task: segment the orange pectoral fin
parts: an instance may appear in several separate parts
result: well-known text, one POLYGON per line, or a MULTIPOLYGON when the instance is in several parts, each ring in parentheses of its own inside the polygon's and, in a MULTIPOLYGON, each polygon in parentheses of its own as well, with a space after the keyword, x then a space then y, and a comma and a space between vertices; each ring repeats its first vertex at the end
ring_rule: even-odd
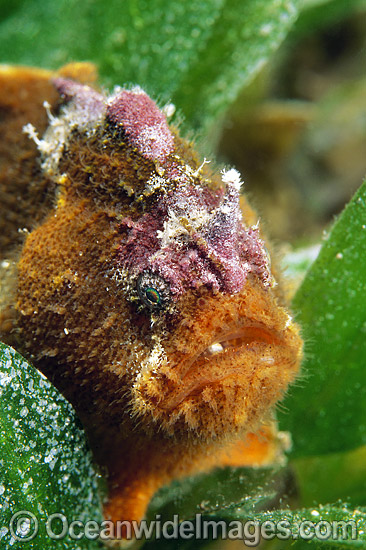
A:
MULTIPOLYGON (((104 508, 104 518, 113 521, 115 525, 119 522, 141 521, 144 517, 151 498, 158 489, 172 480, 203 472, 208 472, 218 467, 257 467, 278 464, 284 460, 284 452, 289 445, 288 435, 283 432, 278 432, 274 422, 264 426, 257 433, 249 433, 244 439, 238 440, 218 452, 203 456, 198 453, 197 462, 194 457, 183 464, 180 472, 176 471, 173 476, 167 473, 172 460, 178 464, 179 460, 178 455, 172 459, 172 455, 164 456, 159 449, 150 448, 150 457, 155 453, 159 460, 160 468, 148 468, 147 464, 141 463, 139 468, 133 467, 125 469, 123 476, 116 477, 115 482, 111 481, 108 500, 104 508)), ((118 534, 118 538, 126 539, 127 531, 125 527, 118 534)))
POLYGON ((285 432, 278 432, 274 423, 261 428, 258 432, 247 434, 245 438, 236 441, 224 449, 218 457, 217 466, 222 467, 226 466, 237 467, 255 467, 271 465, 280 463, 284 458, 284 452, 290 447, 289 435, 285 432))
POLYGON ((140 522, 144 517, 149 503, 153 495, 161 485, 161 481, 154 482, 154 479, 136 479, 128 486, 123 487, 117 486, 111 489, 108 500, 104 507, 103 514, 105 519, 112 521, 115 527, 114 539, 124 539, 129 538, 129 531, 133 521, 140 522))

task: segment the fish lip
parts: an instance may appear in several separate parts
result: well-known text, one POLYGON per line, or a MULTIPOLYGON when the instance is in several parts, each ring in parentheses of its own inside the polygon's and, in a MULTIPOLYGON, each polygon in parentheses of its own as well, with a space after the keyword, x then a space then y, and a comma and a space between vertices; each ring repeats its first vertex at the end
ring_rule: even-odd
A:
MULTIPOLYGON (((235 376, 241 368, 240 357, 244 358, 247 353, 259 350, 264 351, 265 346, 285 346, 284 337, 276 331, 260 325, 249 324, 242 327, 224 331, 213 338, 210 343, 193 356, 185 360, 180 366, 183 372, 178 389, 159 406, 169 412, 177 407, 185 400, 197 394, 207 386, 212 386, 235 376), (238 364, 227 369, 220 375, 211 373, 205 367, 201 373, 200 368, 206 362, 213 358, 217 368, 221 363, 225 363, 236 357, 238 358, 238 364), (217 347, 221 346, 222 350, 217 347)), ((268 354, 268 363, 274 363, 274 358, 268 354)))

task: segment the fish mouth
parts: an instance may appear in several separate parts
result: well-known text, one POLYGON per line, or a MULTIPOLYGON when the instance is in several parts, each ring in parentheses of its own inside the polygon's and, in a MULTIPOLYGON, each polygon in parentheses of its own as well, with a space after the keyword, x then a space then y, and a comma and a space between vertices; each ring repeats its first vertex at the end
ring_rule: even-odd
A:
POLYGON ((230 379, 242 375, 244 369, 249 377, 254 367, 250 367, 249 363, 256 363, 256 366, 270 366, 278 361, 280 348, 285 346, 282 335, 274 331, 258 326, 245 326, 239 329, 224 332, 216 336, 214 340, 188 360, 184 360, 178 367, 180 371, 180 380, 179 387, 172 391, 169 397, 164 403, 163 408, 169 411, 177 407, 185 400, 198 395, 208 386, 212 387, 230 379))
POLYGON ((269 331, 260 327, 250 326, 224 334, 220 338, 220 336, 201 353, 199 357, 202 356, 207 357, 230 350, 242 348, 244 346, 248 346, 255 343, 266 343, 273 344, 275 339, 278 341, 280 339, 274 337, 274 335, 269 331))

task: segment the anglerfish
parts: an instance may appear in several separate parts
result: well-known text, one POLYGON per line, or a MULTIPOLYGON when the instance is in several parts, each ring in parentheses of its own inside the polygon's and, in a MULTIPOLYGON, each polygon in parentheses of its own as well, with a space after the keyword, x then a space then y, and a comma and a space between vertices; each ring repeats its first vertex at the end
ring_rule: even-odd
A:
POLYGON ((271 267, 268 248, 256 215, 245 198, 240 174, 233 168, 220 168, 198 157, 193 144, 180 136, 178 130, 168 122, 169 108, 158 106, 141 87, 115 88, 110 95, 85 82, 85 66, 72 65, 57 73, 23 68, 2 68, 1 81, 2 134, 6 136, 1 177, 2 204, 8 240, 2 240, 3 258, 17 240, 16 281, 12 302, 1 316, 3 338, 16 340, 17 348, 45 373, 73 404, 84 425, 97 461, 108 474, 109 498, 105 506, 106 519, 142 520, 154 491, 173 479, 232 462, 246 464, 264 463, 274 440, 272 411, 298 373, 302 355, 300 330, 290 314, 278 273, 271 267), (260 433, 268 435, 267 444, 261 447, 260 433), (20 236, 18 227, 27 228, 20 236))

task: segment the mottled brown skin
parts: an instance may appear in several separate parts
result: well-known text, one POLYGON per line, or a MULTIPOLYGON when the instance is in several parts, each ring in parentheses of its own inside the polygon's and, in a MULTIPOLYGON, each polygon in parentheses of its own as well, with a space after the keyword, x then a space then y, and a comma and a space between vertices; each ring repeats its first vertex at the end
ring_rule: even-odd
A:
MULTIPOLYGON (((298 328, 289 318, 279 287, 265 288, 255 276, 249 276, 241 292, 231 295, 212 291, 204 287, 188 291, 177 303, 173 313, 157 319, 152 327, 149 312, 127 298, 112 272, 118 248, 126 236, 118 224, 125 215, 135 218, 155 206, 153 200, 131 202, 128 185, 136 189, 145 183, 153 166, 122 142, 118 150, 112 140, 85 142, 85 136, 75 136, 61 162, 60 172, 68 174, 58 181, 57 208, 50 207, 42 223, 31 224, 32 232, 27 236, 19 259, 15 327, 19 334, 20 350, 53 381, 73 404, 85 427, 98 462, 108 470, 110 492, 104 515, 113 519, 140 520, 144 515, 150 498, 159 487, 175 478, 223 464, 263 464, 276 458, 276 435, 262 424, 271 424, 271 410, 296 375, 301 361, 302 343, 298 328), (204 350, 218 340, 227 343, 224 352, 209 358, 204 350), (157 344, 165 350, 165 357, 153 365, 146 361, 157 344), (265 432, 264 437, 248 436, 246 446, 243 442, 247 432, 265 432), (143 376, 135 376, 143 364, 143 376), (117 185, 122 179, 129 184, 117 185)), ((176 150, 195 169, 200 164, 191 146, 176 136, 176 150)), ((243 198, 244 219, 250 224, 254 221, 255 214, 243 198)), ((14 87, 24 85, 20 75, 9 77, 14 87)), ((46 185, 39 174, 36 198, 46 185)), ((46 86, 43 74, 35 72, 33 76, 46 86)), ((23 157, 16 152, 12 162, 17 166, 23 157)), ((21 186, 26 188, 27 171, 21 178, 21 186)), ((217 178, 212 176, 212 188, 218 187, 217 178)), ((197 185, 201 185, 202 174, 197 177, 197 185)), ((49 179, 46 188, 55 186, 49 179)), ((37 164, 33 150, 32 163, 37 164)))
POLYGON ((96 78, 95 68, 89 64, 73 64, 64 67, 57 74, 46 70, 9 66, 0 66, 0 130, 1 134, 0 147, 0 256, 3 257, 17 243, 21 243, 23 239, 18 229, 30 229, 44 217, 46 210, 52 205, 54 188, 49 190, 50 180, 41 173, 36 145, 21 131, 26 122, 36 125, 41 135, 48 125, 47 115, 43 105, 44 100, 54 106, 59 102, 59 95, 49 79, 56 74, 71 77, 76 75, 81 82, 92 83, 96 78))
MULTIPOLYGON (((0 65, 0 250, 0 260, 4 258, 14 260, 18 257, 26 232, 37 226, 49 211, 54 203, 55 185, 41 170, 38 151, 35 143, 21 130, 28 121, 37 127, 41 135, 46 129, 48 122, 46 111, 43 105, 45 100, 55 108, 59 102, 59 95, 50 81, 55 75, 76 78, 81 82, 90 84, 95 82, 97 76, 94 65, 87 63, 75 63, 65 66, 57 72, 20 66, 0 65)), ((16 343, 11 332, 13 328, 13 305, 14 275, 12 270, 4 270, 0 268, 0 337, 12 344, 16 343)))

